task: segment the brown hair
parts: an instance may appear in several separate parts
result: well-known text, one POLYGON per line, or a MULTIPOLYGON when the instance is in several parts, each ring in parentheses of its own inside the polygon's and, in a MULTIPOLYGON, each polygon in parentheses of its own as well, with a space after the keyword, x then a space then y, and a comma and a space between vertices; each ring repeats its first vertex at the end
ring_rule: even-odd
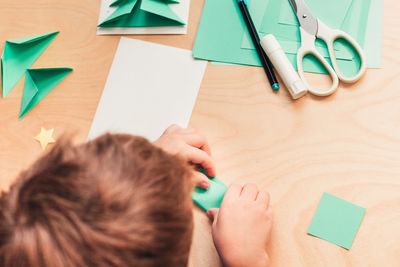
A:
POLYGON ((169 155, 154 146, 143 138, 126 135, 113 135, 107 134, 84 145, 72 146, 69 141, 63 140, 26 171, 22 173, 8 193, 3 193, 0 199, 0 266, 14 267, 43 266, 59 267, 82 266, 186 266, 192 237, 192 203, 190 197, 191 186, 189 167, 179 159, 169 155))

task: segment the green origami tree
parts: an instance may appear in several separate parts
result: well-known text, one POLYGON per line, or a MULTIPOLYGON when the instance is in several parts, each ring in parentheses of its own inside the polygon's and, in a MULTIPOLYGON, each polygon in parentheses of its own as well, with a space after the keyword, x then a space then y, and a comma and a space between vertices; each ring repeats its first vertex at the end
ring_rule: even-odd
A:
POLYGON ((23 93, 21 104, 20 114, 19 118, 21 119, 53 89, 69 74, 72 72, 72 68, 44 68, 42 69, 29 69, 26 71, 26 75, 23 93))
POLYGON ((175 0, 117 0, 111 4, 110 7, 118 7, 108 18, 99 25, 99 27, 145 27, 168 26, 174 26, 185 25, 185 23, 173 12, 169 6, 169 4, 178 4, 179 2, 175 0))
POLYGON ((28 37, 10 40, 6 40, 1 62, 2 90, 3 99, 5 98, 23 76, 26 70, 30 68, 32 65, 48 46, 59 32, 53 32, 53 33, 37 35, 28 37))

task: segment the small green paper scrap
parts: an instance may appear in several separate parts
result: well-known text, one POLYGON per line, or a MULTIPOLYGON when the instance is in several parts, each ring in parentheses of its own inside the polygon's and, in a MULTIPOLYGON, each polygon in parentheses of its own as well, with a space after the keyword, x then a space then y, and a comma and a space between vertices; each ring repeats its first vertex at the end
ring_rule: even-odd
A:
POLYGON ((347 249, 350 249, 365 213, 366 209, 342 199, 327 193, 324 193, 321 199, 318 207, 307 233, 335 244, 347 249))
POLYGON ((3 99, 5 98, 14 87, 24 74, 44 51, 56 36, 60 32, 53 32, 53 33, 37 35, 33 36, 10 40, 6 40, 1 62, 2 90, 3 99))
POLYGON ((41 69, 29 69, 26 71, 26 75, 23 93, 21 104, 20 114, 19 118, 21 119, 53 89, 70 73, 72 72, 72 68, 43 68, 41 69))
POLYGON ((186 25, 172 10, 169 6, 169 4, 178 4, 178 0, 117 0, 111 4, 110 7, 118 7, 115 11, 100 24, 99 27, 145 27, 168 26, 186 25))
POLYGON ((207 175, 204 169, 199 170, 206 175, 210 180, 210 185, 207 190, 200 188, 196 187, 193 192, 192 197, 193 201, 204 210, 206 211, 212 208, 219 208, 225 194, 227 187, 222 181, 215 177, 213 178, 207 175))

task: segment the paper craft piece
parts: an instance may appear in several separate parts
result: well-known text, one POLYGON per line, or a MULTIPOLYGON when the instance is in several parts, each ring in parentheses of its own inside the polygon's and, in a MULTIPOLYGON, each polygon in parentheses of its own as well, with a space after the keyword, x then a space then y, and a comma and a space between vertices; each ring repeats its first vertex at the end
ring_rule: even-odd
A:
POLYGON ((207 190, 200 188, 196 187, 192 194, 192 198, 194 202, 204 210, 206 211, 212 208, 219 208, 225 194, 227 187, 222 181, 215 177, 213 178, 208 176, 204 170, 199 170, 206 175, 207 175, 210 180, 210 186, 207 190))
POLYGON ((130 0, 120 1, 118 0, 110 6, 118 6, 117 10, 111 14, 108 18, 99 25, 99 27, 142 27, 165 26, 171 26, 184 25, 185 23, 170 9, 169 4, 171 1, 167 2, 166 0, 130 0))
POLYGON ((27 69, 26 74, 25 83, 23 93, 19 118, 21 119, 53 89, 73 70, 70 68, 44 68, 42 69, 27 69))
POLYGON ((59 32, 53 32, 53 33, 37 35, 23 38, 8 40, 6 41, 1 61, 2 90, 3 99, 4 99, 22 77, 27 69, 31 67, 32 65, 48 46, 59 32))
POLYGON ((44 151, 47 146, 47 145, 51 143, 55 143, 55 141, 53 137, 52 137, 54 130, 55 129, 46 130, 46 129, 42 127, 41 130, 41 132, 35 137, 33 138, 39 142, 44 151))
POLYGON ((186 34, 190 4, 190 0, 116 0, 102 0, 99 19, 99 25, 97 33, 101 35, 106 34, 186 34))
POLYGON ((168 126, 175 123, 184 128, 188 125, 204 73, 207 62, 193 59, 191 51, 128 38, 121 38, 111 69, 90 130, 88 139, 92 139, 106 132, 126 133, 143 136, 152 141, 158 138, 168 126))
POLYGON ((356 205, 327 193, 324 193, 321 199, 318 207, 307 233, 335 244, 347 249, 350 249, 357 232, 365 213, 365 208, 356 205))

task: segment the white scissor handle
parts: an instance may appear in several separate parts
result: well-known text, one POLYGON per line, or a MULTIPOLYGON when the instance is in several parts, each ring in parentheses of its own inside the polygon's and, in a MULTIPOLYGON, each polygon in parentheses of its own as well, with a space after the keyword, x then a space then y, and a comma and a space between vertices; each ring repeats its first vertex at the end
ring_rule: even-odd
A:
POLYGON ((326 44, 328 48, 330 58, 334 69, 337 75, 340 80, 346 83, 353 83, 360 79, 366 71, 367 65, 367 60, 362 48, 360 46, 351 36, 344 32, 340 30, 334 30, 330 28, 324 24, 318 19, 318 30, 317 37, 323 40, 326 44), (358 73, 351 77, 344 75, 341 71, 339 66, 334 52, 333 44, 336 39, 343 39, 350 43, 358 54, 361 61, 361 65, 358 73))
POLYGON ((312 35, 307 32, 300 26, 301 38, 301 46, 299 50, 297 56, 297 63, 299 74, 301 78, 308 88, 308 91, 315 95, 320 96, 327 96, 335 92, 338 87, 339 81, 337 76, 334 70, 324 57, 317 51, 315 46, 315 42, 316 36, 312 35), (316 90, 310 86, 304 74, 303 65, 303 60, 306 55, 312 55, 316 57, 322 64, 326 68, 332 79, 332 85, 330 89, 324 90, 316 90))

